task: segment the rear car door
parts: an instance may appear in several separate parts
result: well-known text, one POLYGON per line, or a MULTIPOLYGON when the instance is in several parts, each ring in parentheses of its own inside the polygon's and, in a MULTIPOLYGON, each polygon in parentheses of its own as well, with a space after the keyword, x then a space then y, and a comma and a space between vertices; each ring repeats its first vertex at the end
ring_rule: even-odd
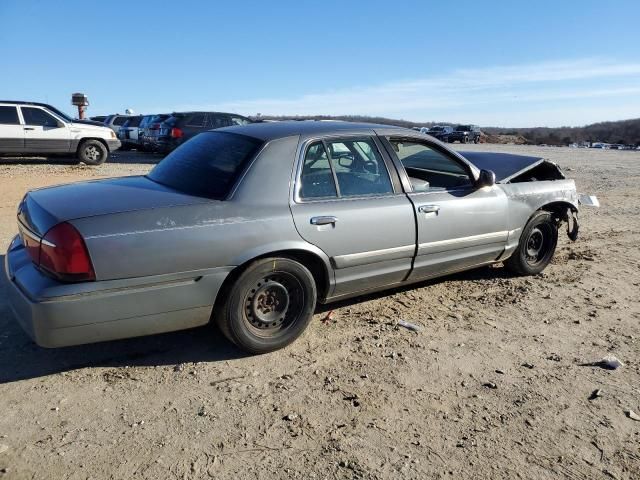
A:
POLYGON ((21 111, 24 123, 25 139, 25 152, 32 153, 68 153, 71 148, 71 133, 68 125, 42 108, 34 106, 20 106, 21 111))
POLYGON ((468 165, 439 145, 422 139, 395 137, 387 137, 389 149, 395 156, 402 174, 407 176, 410 191, 408 195, 413 204, 417 221, 418 245, 414 266, 409 279, 426 278, 494 261, 504 250, 508 236, 507 225, 507 214, 508 202, 505 194, 496 186, 476 188, 472 169, 468 165))
POLYGON ((335 287, 330 296, 337 297, 399 283, 405 279, 410 270, 415 248, 415 222, 411 203, 402 191, 397 174, 392 168, 381 145, 371 134, 307 140, 303 144, 298 162, 294 196, 291 208, 297 230, 304 239, 320 248, 330 257, 335 277, 335 287))
POLYGON ((20 153, 24 151, 24 141, 25 133, 24 128, 19 119, 17 107, 12 105, 0 105, 0 153, 20 153))

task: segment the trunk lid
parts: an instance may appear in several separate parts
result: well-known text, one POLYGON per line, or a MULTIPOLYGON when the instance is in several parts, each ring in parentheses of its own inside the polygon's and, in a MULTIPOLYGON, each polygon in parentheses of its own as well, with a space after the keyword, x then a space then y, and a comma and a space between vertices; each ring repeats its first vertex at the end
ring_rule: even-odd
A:
POLYGON ((61 222, 88 217, 148 209, 204 203, 210 202, 209 199, 192 196, 178 192, 142 176, 134 176, 76 183, 45 188, 32 191, 25 196, 18 209, 18 218, 20 226, 41 237, 52 227, 61 222))

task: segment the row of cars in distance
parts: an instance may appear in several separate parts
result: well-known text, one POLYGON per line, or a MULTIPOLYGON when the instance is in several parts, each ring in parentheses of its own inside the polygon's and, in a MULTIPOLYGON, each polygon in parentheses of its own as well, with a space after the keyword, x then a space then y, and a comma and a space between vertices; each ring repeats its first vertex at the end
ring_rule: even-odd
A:
POLYGON ((467 124, 454 127, 447 125, 436 125, 432 127, 416 127, 415 129, 421 132, 432 136, 446 143, 453 143, 457 141, 461 143, 479 143, 481 134, 480 128, 476 125, 467 124))
MULTIPOLYGON (((232 113, 196 111, 192 112, 176 112, 168 114, 134 115, 125 115, 115 114, 104 117, 103 124, 113 130, 117 135, 122 144, 121 149, 126 150, 134 149, 145 151, 165 153, 169 152, 199 133, 210 130, 230 126, 245 125, 252 122, 249 118, 232 113)), ((102 117, 92 117, 97 120, 102 117)))

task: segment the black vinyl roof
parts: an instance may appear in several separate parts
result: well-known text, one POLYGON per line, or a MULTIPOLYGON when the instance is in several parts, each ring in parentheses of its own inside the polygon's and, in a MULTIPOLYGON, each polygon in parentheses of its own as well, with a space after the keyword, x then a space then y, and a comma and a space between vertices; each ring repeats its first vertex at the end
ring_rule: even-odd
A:
POLYGON ((283 121, 252 123, 247 125, 227 127, 216 130, 246 135, 266 141, 282 138, 295 135, 322 135, 336 133, 361 132, 365 131, 370 132, 375 129, 397 129, 401 131, 411 131, 403 128, 369 123, 359 123, 336 121, 315 121, 283 121))

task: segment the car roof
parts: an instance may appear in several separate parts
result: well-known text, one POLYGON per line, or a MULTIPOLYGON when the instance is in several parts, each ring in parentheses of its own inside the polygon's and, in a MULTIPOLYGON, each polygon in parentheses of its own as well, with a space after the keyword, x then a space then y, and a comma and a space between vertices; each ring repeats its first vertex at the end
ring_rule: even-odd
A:
POLYGON ((361 133, 365 131, 371 132, 376 129, 396 129, 402 132, 409 132, 414 133, 413 131, 405 128, 393 126, 369 123, 361 123, 337 121, 289 121, 267 122, 252 123, 247 125, 226 127, 211 131, 222 131, 246 135, 266 141, 297 135, 305 136, 318 135, 326 135, 336 133, 361 133))
POLYGON ((39 106, 49 108, 54 108, 50 105, 45 103, 28 101, 3 100, 0 100, 0 104, 9 104, 24 105, 28 105, 39 106))

